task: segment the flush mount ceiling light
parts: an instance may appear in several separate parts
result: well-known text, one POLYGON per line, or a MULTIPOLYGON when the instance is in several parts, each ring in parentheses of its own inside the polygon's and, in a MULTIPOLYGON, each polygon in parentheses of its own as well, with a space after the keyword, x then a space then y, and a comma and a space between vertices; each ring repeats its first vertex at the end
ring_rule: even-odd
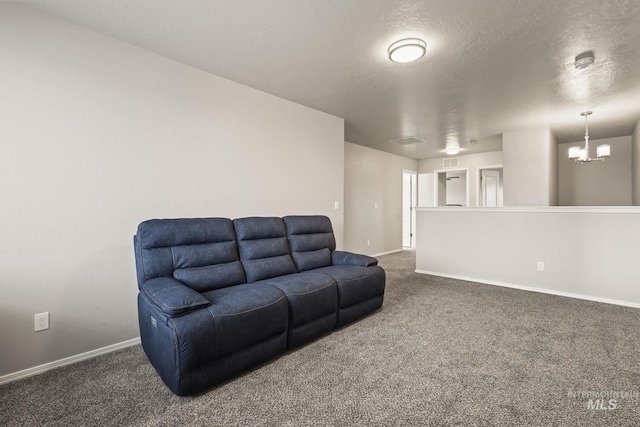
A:
POLYGON ((610 144, 597 145, 597 158, 593 159, 589 157, 589 139, 587 117, 592 114, 592 111, 586 111, 580 114, 585 117, 585 146, 582 148, 578 146, 570 147, 568 151, 568 157, 575 162, 587 163, 596 160, 604 161, 606 157, 610 157, 610 144))
POLYGON ((576 69, 584 69, 588 67, 594 63, 595 61, 595 57, 592 51, 586 51, 576 56, 575 59, 574 65, 576 69))
POLYGON ((394 62, 399 63, 407 63, 415 61, 425 55, 426 51, 426 44, 423 40, 416 38, 407 38, 396 42, 391 45, 388 50, 389 59, 394 62))
POLYGON ((446 142, 446 146, 445 151, 447 155, 455 155, 459 153, 461 149, 460 148, 459 142, 456 140, 451 140, 446 142))

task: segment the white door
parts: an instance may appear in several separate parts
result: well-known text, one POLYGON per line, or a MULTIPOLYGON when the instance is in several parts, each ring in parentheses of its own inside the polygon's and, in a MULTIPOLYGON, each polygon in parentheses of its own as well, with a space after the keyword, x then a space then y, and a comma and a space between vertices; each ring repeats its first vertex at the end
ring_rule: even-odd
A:
POLYGON ((482 183, 481 187, 482 191, 482 206, 487 207, 495 207, 499 206, 499 197, 498 197, 500 188, 499 181, 500 177, 500 173, 498 171, 490 170, 482 170, 481 175, 482 183))
POLYGON ((415 208, 417 201, 417 188, 416 184, 417 180, 417 173, 412 171, 403 171, 402 223, 402 243, 403 247, 414 248, 415 208))

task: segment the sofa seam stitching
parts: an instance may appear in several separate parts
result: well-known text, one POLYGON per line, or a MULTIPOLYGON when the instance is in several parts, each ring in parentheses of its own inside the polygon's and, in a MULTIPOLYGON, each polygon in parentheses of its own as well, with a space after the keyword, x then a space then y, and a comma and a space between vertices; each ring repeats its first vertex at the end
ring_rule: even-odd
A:
MULTIPOLYGON (((307 292, 301 293, 293 293, 287 294, 285 295, 301 296, 311 294, 321 290, 323 290, 330 287, 335 283, 337 287, 337 282, 333 277, 331 283, 328 284, 320 288, 315 289, 307 292)), ((281 289, 279 287, 274 285, 269 285, 275 287, 279 289, 281 289)))
POLYGON ((286 295, 282 295, 279 299, 270 303, 241 312, 228 314, 218 314, 218 317, 229 317, 241 315, 249 313, 269 307, 279 302, 283 299, 286 299, 286 295))

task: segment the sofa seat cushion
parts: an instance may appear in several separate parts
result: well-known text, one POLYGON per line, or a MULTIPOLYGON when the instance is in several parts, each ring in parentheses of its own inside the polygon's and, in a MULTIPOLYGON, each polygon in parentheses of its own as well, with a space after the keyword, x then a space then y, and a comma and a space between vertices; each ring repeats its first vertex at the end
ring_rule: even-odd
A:
POLYGON ((281 290, 287 297, 289 308, 289 313, 290 325, 293 327, 311 322, 326 315, 337 312, 337 283, 332 277, 326 274, 315 272, 303 272, 260 281, 255 283, 264 286, 269 285, 281 290))
POLYGON ((335 265, 321 268, 312 271, 328 274, 336 280, 338 289, 338 299, 339 307, 343 308, 383 294, 384 293, 385 279, 384 270, 378 266, 370 267, 366 267, 350 265, 335 265))
POLYGON ((288 311, 287 300, 284 294, 277 288, 268 286, 261 286, 254 284, 242 284, 202 293, 211 303, 207 308, 215 320, 215 331, 211 331, 217 334, 217 357, 225 356, 283 333, 287 331, 288 311))

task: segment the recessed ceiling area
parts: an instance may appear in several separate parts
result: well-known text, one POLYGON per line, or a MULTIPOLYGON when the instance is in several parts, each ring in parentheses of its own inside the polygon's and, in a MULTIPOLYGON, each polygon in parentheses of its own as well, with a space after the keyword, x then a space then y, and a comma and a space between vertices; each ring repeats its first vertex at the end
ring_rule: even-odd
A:
POLYGON ((457 140, 464 154, 502 149, 502 132, 549 127, 560 142, 581 141, 584 129, 581 111, 593 110, 589 125, 591 139, 630 135, 640 119, 640 2, 589 0, 431 0, 419 1, 355 0, 326 1, 310 0, 134 0, 32 0, 18 3, 208 72, 345 119, 345 141, 416 159, 442 157, 447 141, 457 140), (426 55, 413 63, 396 63, 389 60, 389 45, 405 38, 417 38, 426 42, 426 55), (593 64, 585 68, 575 67, 576 56, 589 50, 594 56, 593 64), (424 142, 412 144, 393 144, 388 142, 411 137, 424 142))

